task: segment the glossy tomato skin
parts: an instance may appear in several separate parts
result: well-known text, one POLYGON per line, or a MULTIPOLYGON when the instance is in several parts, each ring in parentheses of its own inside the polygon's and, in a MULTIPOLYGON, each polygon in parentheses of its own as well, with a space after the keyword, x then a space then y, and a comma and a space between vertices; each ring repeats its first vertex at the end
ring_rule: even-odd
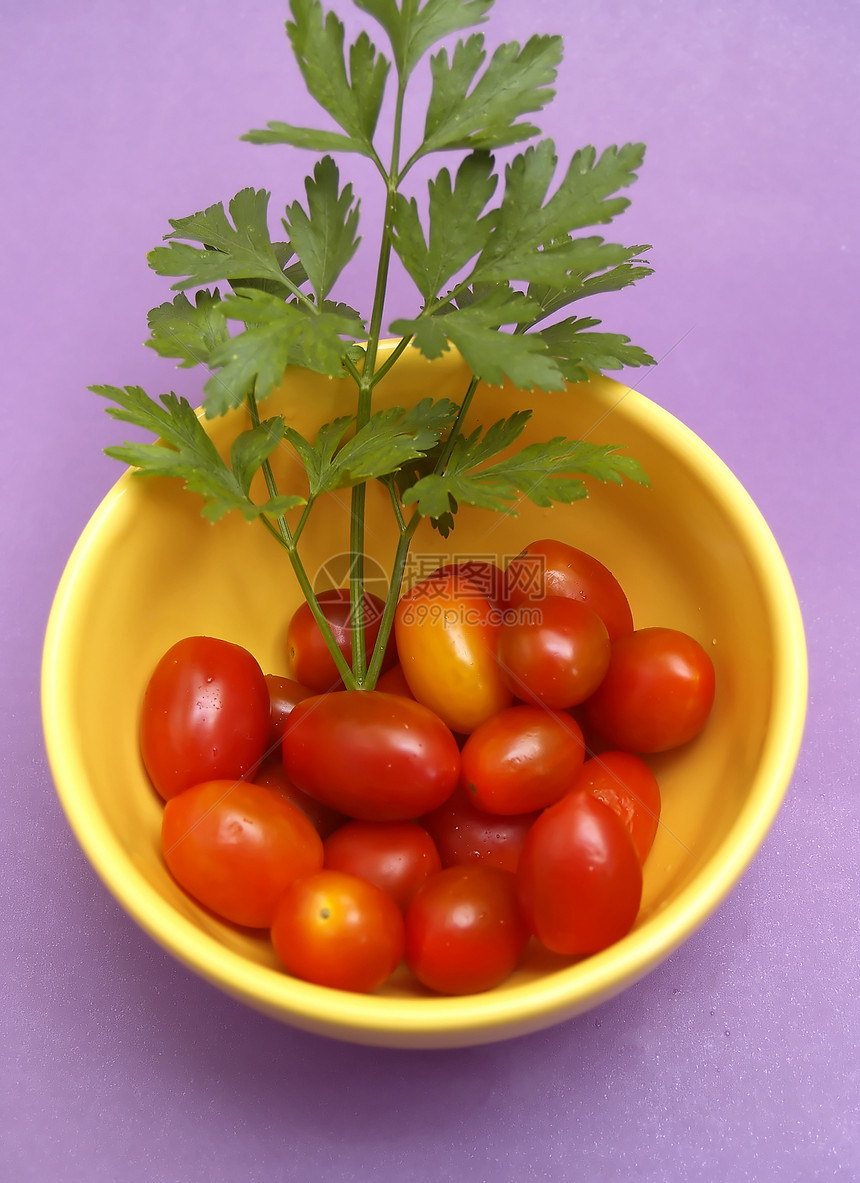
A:
POLYGON ((516 879, 512 873, 490 866, 475 864, 447 868, 430 877, 415 895, 406 915, 406 962, 413 975, 429 989, 447 995, 474 993, 491 989, 506 979, 514 970, 522 957, 530 935, 518 905, 516 879))
POLYGON ((295 705, 305 698, 313 696, 316 692, 312 689, 284 676, 267 674, 265 678, 270 700, 270 718, 269 747, 280 746, 286 721, 295 705))
MULTIPOLYGON (((307 602, 303 602, 291 618, 287 634, 287 647, 290 665, 294 678, 317 693, 322 693, 342 687, 343 682, 307 602)), ((317 597, 321 609, 332 630, 336 642, 348 665, 352 666, 352 644, 351 611, 349 588, 322 591, 317 597)), ((373 593, 365 592, 364 599, 365 631, 365 647, 368 663, 380 629, 384 602, 373 593)), ((382 669, 390 668, 397 660, 394 644, 388 643, 382 669)))
POLYGON ((540 602, 511 610, 500 632, 497 653, 504 678, 514 695, 525 702, 557 709, 567 709, 581 703, 598 688, 608 668, 611 649, 608 632, 601 618, 583 602, 566 597, 548 596, 540 602))
POLYGON ((249 782, 216 779, 192 787, 167 801, 162 820, 162 850, 167 866, 178 883, 195 899, 226 920, 249 928, 269 927, 278 901, 294 878, 316 872, 323 864, 323 843, 312 824, 297 807, 268 788, 249 782))
POLYGON ((388 894, 374 884, 339 871, 323 869, 317 873, 294 881, 281 896, 272 924, 271 935, 276 953, 289 973, 304 980, 328 987, 364 993, 375 991, 390 977, 402 959, 404 947, 404 922, 401 912, 388 894))
POLYGON ((516 871, 527 833, 539 813, 535 812, 506 815, 488 813, 475 805, 471 794, 460 784, 447 800, 435 810, 421 818, 421 823, 430 833, 437 847, 443 866, 462 865, 474 862, 479 862, 512 872, 516 871))
POLYGON ((581 729, 573 718, 567 715, 525 705, 511 707, 492 716, 469 736, 462 750, 461 783, 476 806, 490 814, 520 814, 541 810, 557 801, 571 789, 584 761, 584 749, 581 729))
POLYGON ((406 910, 413 896, 428 876, 441 869, 441 860, 434 841, 426 829, 414 822, 372 822, 352 820, 335 830, 324 842, 324 866, 368 880, 389 894, 402 912, 406 910))
POLYGON ((304 700, 293 710, 283 740, 284 765, 291 780, 303 791, 354 819, 373 821, 398 821, 414 819, 439 805, 455 787, 460 773, 460 751, 450 729, 428 708, 408 698, 377 691, 341 691, 304 700))
POLYGON ((427 578, 431 581, 452 579, 452 589, 455 594, 469 596, 477 594, 487 599, 494 608, 501 612, 507 607, 505 572, 497 563, 486 559, 475 559, 449 563, 438 568, 427 578))
POLYGON ((506 587, 511 607, 537 603, 546 596, 563 596, 582 602, 595 611, 603 620, 612 641, 633 631, 633 616, 627 597, 619 582, 609 569, 594 557, 559 540, 543 539, 530 543, 520 555, 510 561, 506 570, 506 587))
POLYGON ((398 663, 382 674, 378 680, 375 688, 380 691, 415 699, 403 674, 402 667, 398 663))
POLYGON ((225 778, 238 779, 251 773, 267 751, 270 721, 269 695, 262 670, 254 657, 241 646, 215 638, 189 636, 173 645, 159 660, 144 692, 140 724, 140 744, 143 761, 154 787, 165 800, 202 781, 225 778))
POLYGON ((628 831, 611 808, 587 792, 573 791, 542 813, 527 835, 517 873, 519 902, 531 932, 551 951, 576 957, 596 953, 621 939, 632 927, 641 904, 642 868, 628 831))
POLYGON ((644 863, 652 847, 659 824, 661 812, 661 794, 657 778, 651 768, 637 755, 621 751, 604 751, 599 755, 586 760, 575 782, 574 789, 587 791, 610 807, 620 818, 631 835, 640 863, 644 863))
POLYGON ((435 712, 455 733, 468 734, 487 718, 512 703, 512 695, 504 680, 496 658, 496 646, 503 617, 485 596, 448 571, 420 582, 403 596, 398 604, 395 617, 396 643, 403 674, 415 698, 435 712))
POLYGON ((715 690, 714 666, 703 648, 693 637, 674 629, 654 627, 639 630, 614 642, 608 672, 599 688, 585 704, 584 712, 588 725, 598 733, 609 747, 642 754, 666 751, 690 741, 701 731, 711 711, 715 690))
POLYGON ((254 772, 253 782, 271 789, 299 808, 310 821, 323 840, 348 820, 345 815, 333 809, 300 790, 291 782, 284 769, 280 746, 269 755, 254 772))

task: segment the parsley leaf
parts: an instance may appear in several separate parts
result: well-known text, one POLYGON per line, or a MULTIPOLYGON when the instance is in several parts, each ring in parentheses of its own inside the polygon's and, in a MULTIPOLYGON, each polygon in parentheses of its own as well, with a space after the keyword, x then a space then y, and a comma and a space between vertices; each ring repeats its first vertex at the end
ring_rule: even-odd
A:
POLYGON ((185 242, 172 241, 167 247, 154 248, 147 257, 150 265, 159 275, 182 278, 172 285, 173 290, 184 290, 222 280, 267 280, 275 283, 286 294, 297 289, 284 274, 281 261, 269 235, 267 213, 270 194, 266 191, 247 188, 240 191, 229 203, 230 222, 220 202, 190 216, 170 221, 173 230, 164 238, 189 240, 185 242), (192 247, 188 242, 200 242, 203 247, 192 247))
POLYGON ((310 495, 313 499, 321 493, 392 475, 410 462, 416 461, 437 445, 442 435, 450 426, 457 412, 457 405, 446 399, 436 401, 426 397, 409 410, 397 407, 377 411, 351 439, 342 444, 343 438, 356 421, 353 416, 343 417, 323 426, 312 443, 293 428, 285 428, 285 437, 297 450, 308 472, 310 495))
POLYGON ((253 388, 258 399, 264 399, 281 380, 288 365, 297 365, 333 377, 344 376, 342 360, 346 349, 345 337, 357 338, 363 331, 362 323, 335 311, 328 311, 284 301, 264 291, 247 289, 225 298, 222 303, 225 317, 246 323, 245 331, 228 338, 212 351, 208 360, 210 367, 221 369, 205 383, 206 399, 204 405, 208 418, 219 415, 242 402, 248 389, 253 388))
POLYGON ((436 401, 426 397, 407 410, 398 407, 385 409, 375 413, 364 427, 346 443, 335 459, 339 487, 391 475, 397 472, 405 465, 422 457, 439 442, 442 435, 451 425, 458 411, 457 404, 446 399, 436 401))
POLYGON ((308 205, 307 213, 298 201, 287 207, 284 226, 314 290, 318 305, 324 301, 342 270, 354 255, 360 241, 356 234, 359 216, 358 203, 354 202, 351 183, 339 192, 339 172, 332 157, 326 156, 316 164, 313 175, 305 183, 308 205))
POLYGON ((460 165, 453 186, 448 168, 441 169, 435 180, 429 180, 429 245, 425 238, 416 201, 397 193, 393 223, 395 249, 426 302, 434 297, 482 248, 493 225, 493 216, 480 217, 495 190, 498 179, 493 172, 492 158, 487 153, 475 152, 466 157, 460 165))
POLYGON ((626 198, 609 196, 619 188, 631 184, 636 179, 634 169, 640 164, 644 150, 642 145, 627 145, 621 149, 609 148, 596 160, 593 147, 577 152, 556 192, 545 201, 557 162, 552 141, 545 140, 517 156, 507 168, 505 191, 492 232, 476 263, 471 281, 504 281, 515 279, 564 285, 570 268, 576 268, 578 246, 569 236, 573 230, 611 220, 629 204, 626 198))
POLYGON ((281 142, 304 148, 353 151, 376 158, 372 143, 380 111, 390 64, 375 48, 365 32, 350 48, 348 76, 344 53, 344 26, 333 11, 324 13, 320 0, 291 0, 290 7, 293 19, 287 22, 287 33, 308 91, 346 133, 344 137, 336 133, 294 127, 284 123, 268 124, 268 131, 253 131, 244 137, 257 143, 281 142))
POLYGON ((391 42, 399 75, 404 81, 431 46, 451 34, 483 22, 494 0, 428 0, 419 8, 419 0, 405 0, 399 7, 395 0, 354 0, 356 7, 373 16, 384 28, 391 42))
POLYGON ((127 443, 105 449, 107 455, 131 465, 138 475, 176 477, 182 479, 188 489, 204 498, 203 516, 214 522, 235 508, 250 522, 262 516, 273 516, 306 503, 300 496, 277 496, 257 505, 250 499, 250 486, 254 475, 283 437, 284 427, 280 418, 270 419, 236 437, 231 449, 231 466, 221 457, 189 402, 171 393, 160 395, 160 401, 152 400, 139 386, 120 388, 105 385, 89 387, 91 391, 118 404, 107 411, 114 418, 148 430, 160 437, 161 442, 150 444, 127 443))
POLYGON ((526 498, 543 507, 549 507, 555 502, 569 503, 587 496, 587 489, 580 477, 587 476, 620 484, 624 477, 642 483, 647 483, 641 468, 629 457, 621 455, 613 445, 599 445, 557 437, 547 442, 531 444, 504 459, 488 462, 509 448, 521 434, 532 413, 523 410, 494 424, 484 432, 479 426, 468 436, 458 436, 444 473, 424 476, 403 493, 404 504, 415 504, 420 513, 435 520, 456 512, 462 503, 506 514, 515 514, 515 503, 526 498))
POLYGON ((218 288, 213 291, 202 289, 196 293, 195 303, 191 304, 184 292, 179 294, 171 301, 149 311, 148 320, 151 336, 146 345, 155 350, 162 357, 179 359, 179 368, 188 368, 208 361, 209 356, 228 336, 226 321, 218 288))
POLYGON ((431 59, 432 87, 425 124, 423 144, 414 157, 444 149, 489 149, 510 145, 538 134, 539 129, 529 123, 516 122, 522 115, 539 110, 552 99, 554 92, 549 88, 554 81, 562 52, 561 37, 533 36, 522 49, 516 41, 501 45, 495 51, 486 70, 473 86, 475 77, 486 59, 483 34, 474 34, 456 45, 451 62, 445 49, 431 59))
POLYGON ((572 382, 589 380, 589 371, 595 373, 627 367, 651 366, 656 364, 655 360, 641 348, 631 344, 628 337, 619 334, 589 331, 602 322, 592 318, 569 318, 540 330, 537 334, 546 344, 549 352, 557 363, 566 380, 572 382))
POLYGON ((605 242, 599 235, 566 240, 569 244, 566 260, 568 271, 563 281, 552 284, 534 282, 528 285, 527 295, 541 305, 541 320, 580 298, 600 292, 618 290, 652 273, 652 269, 644 264, 639 256, 650 249, 646 244, 627 247, 605 242))
POLYGON ((502 385, 506 378, 522 389, 563 390, 565 385, 560 369, 549 355, 546 342, 537 335, 501 332, 500 325, 531 323, 540 307, 523 294, 504 284, 488 286, 480 296, 432 318, 425 314, 413 320, 398 320, 391 325, 392 331, 413 336, 415 345, 428 357, 438 356, 447 347, 446 342, 451 341, 459 350, 475 375, 490 385, 502 385))

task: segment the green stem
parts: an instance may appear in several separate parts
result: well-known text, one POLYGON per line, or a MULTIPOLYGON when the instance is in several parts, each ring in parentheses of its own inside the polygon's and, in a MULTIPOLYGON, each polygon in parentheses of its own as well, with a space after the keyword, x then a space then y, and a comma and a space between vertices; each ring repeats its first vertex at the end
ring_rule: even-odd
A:
POLYGON ((457 439, 462 431, 462 425, 470 406, 479 383, 479 378, 473 375, 459 409, 456 419, 440 453, 433 471, 436 475, 441 474, 445 469, 449 461, 457 439))
MULTIPOLYGON (((286 551, 297 580, 325 643, 334 661, 339 674, 347 687, 354 688, 355 684, 351 670, 336 641, 330 626, 321 609, 297 549, 298 538, 305 523, 310 506, 310 501, 306 506, 298 527, 294 534, 290 530, 283 513, 277 515, 277 525, 264 515, 259 519, 272 535, 286 551)), ((269 460, 262 463, 262 469, 269 496, 275 498, 278 494, 277 484, 269 460)), ((253 427, 259 427, 261 422, 254 388, 248 391, 246 402, 253 427)))
MULTIPOLYGON (((391 631, 402 582, 405 565, 412 539, 422 516, 415 510, 409 522, 405 522, 394 479, 388 479, 387 484, 400 535, 393 565, 392 575, 380 628, 367 674, 365 688, 373 688, 378 678, 391 631)), ((459 409, 457 417, 433 470, 437 474, 442 473, 447 465, 478 386, 480 380, 473 375, 459 409)))
MULTIPOLYGON (((358 388, 356 431, 360 431, 370 420, 375 371, 393 243, 392 230, 399 177, 398 173, 405 89, 405 82, 401 77, 398 87, 394 118, 391 165, 387 180, 387 190, 376 282, 365 357, 358 388)), ((364 686, 367 671, 365 637, 364 589, 364 560, 366 501, 366 486, 363 482, 353 487, 351 502, 350 549, 350 590, 352 649, 354 678, 359 687, 364 686)))
POLYGON ((379 631, 367 673, 365 688, 371 689, 375 686, 381 671, 382 664, 393 626, 395 613, 399 599, 405 566, 413 535, 420 521, 420 516, 416 511, 408 523, 404 519, 393 480, 387 483, 398 523, 400 534, 392 568, 392 576, 384 608, 379 631))
POLYGON ((374 387, 389 372, 412 341, 412 336, 401 338, 386 360, 374 373, 372 380, 374 387))

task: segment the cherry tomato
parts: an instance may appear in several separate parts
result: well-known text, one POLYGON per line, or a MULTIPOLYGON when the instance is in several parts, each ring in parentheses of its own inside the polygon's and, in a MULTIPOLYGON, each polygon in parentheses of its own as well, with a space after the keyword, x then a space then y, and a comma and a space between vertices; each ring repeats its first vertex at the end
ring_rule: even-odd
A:
POLYGON ((269 927, 280 896, 295 878, 317 871, 323 863, 323 842, 311 823, 297 807, 267 787, 243 781, 213 780, 189 788, 167 802, 163 815, 161 839, 164 857, 171 874, 189 894, 224 919, 252 928, 269 927))
POLYGON ((401 665, 396 664, 380 676, 376 685, 377 690, 410 698, 414 697, 404 676, 401 665))
POLYGON ((534 812, 510 815, 489 814, 474 804, 470 794, 462 785, 457 787, 447 800, 435 810, 421 818, 421 823, 433 838, 444 866, 481 862, 512 872, 516 870, 526 835, 538 813, 534 812))
POLYGON ((547 948, 558 953, 581 956, 597 952, 619 940, 631 929, 641 904, 642 876, 640 862, 627 829, 611 808, 589 793, 575 790, 539 815, 526 838, 517 873, 519 901, 531 931, 547 948))
POLYGON ((502 617, 486 597, 470 587, 459 587, 456 573, 449 572, 437 578, 431 577, 416 585, 400 599, 395 616, 396 645, 405 678, 415 698, 435 712, 455 732, 467 734, 496 712, 511 704, 512 695, 504 680, 496 658, 496 647, 502 617))
POLYGON ((452 578, 454 594, 468 596, 476 594, 486 599, 499 611, 503 611, 507 603, 505 574, 501 567, 491 561, 483 559, 475 559, 446 564, 436 569, 428 578, 431 582, 438 580, 452 578))
POLYGON ((563 542, 555 540, 540 540, 532 543, 518 556, 510 561, 506 571, 506 587, 511 606, 517 607, 523 604, 533 604, 547 596, 563 596, 583 602, 593 609, 605 623, 611 642, 633 630, 633 617, 627 597, 615 576, 594 557, 563 542))
POLYGON ((340 871, 368 880, 387 892, 404 913, 416 891, 429 875, 441 869, 441 860, 431 835, 420 825, 414 822, 372 822, 353 820, 340 827, 327 838, 324 844, 324 867, 340 871))
POLYGON ((270 700, 270 719, 269 746, 280 745, 286 721, 294 706, 300 701, 313 695, 315 691, 287 677, 267 673, 265 678, 270 700))
POLYGON ((630 833, 640 861, 644 862, 651 849, 659 824, 661 809, 661 794, 656 776, 647 764, 636 755, 619 751, 606 751, 597 756, 586 760, 575 782, 574 788, 587 791, 610 807, 621 819, 630 833))
POLYGON ((165 800, 202 781, 225 778, 238 779, 253 771, 266 752, 270 719, 269 695, 261 668, 253 656, 239 645, 209 637, 188 637, 174 644, 159 660, 145 690, 140 723, 140 744, 143 761, 154 787, 165 800))
POLYGON ((323 840, 348 820, 346 816, 298 789, 290 780, 283 765, 281 750, 280 746, 268 756, 254 773, 254 783, 270 788, 299 808, 311 822, 323 840))
POLYGON ((540 810, 557 801, 570 790, 584 760, 584 750, 581 729, 572 717, 529 706, 515 706, 498 713, 484 723, 469 736, 462 750, 461 782, 477 808, 493 814, 518 814, 540 810))
POLYGON ((714 698, 715 680, 712 662, 700 644, 687 634, 673 629, 654 627, 639 630, 613 643, 608 672, 600 686, 584 707, 587 723, 613 748, 638 753, 652 753, 672 749, 693 739, 702 729, 709 715, 714 698))
POLYGON ((401 912, 388 894, 373 883, 339 871, 325 870, 294 881, 281 896, 272 924, 271 935, 276 953, 289 973, 304 980, 324 986, 365 993, 378 989, 392 974, 402 959, 404 947, 404 922, 401 912))
MULTIPOLYGON (((307 602, 303 602, 290 620, 287 635, 287 646, 291 670, 296 680, 318 693, 340 688, 343 684, 335 664, 307 602)), ((333 632, 337 645, 350 667, 352 666, 352 622, 349 588, 322 591, 317 597, 321 609, 333 632)), ((364 592, 365 646, 368 662, 379 632, 384 604, 382 599, 372 593, 364 592)), ((394 645, 389 643, 382 668, 387 669, 397 661, 394 645)))
POLYGON ((497 653, 505 681, 516 697, 524 701, 557 709, 565 709, 581 703, 596 690, 608 669, 611 648, 607 629, 600 617, 583 602, 559 596, 549 596, 537 603, 523 606, 510 612, 500 632, 497 653))
POLYGON ((490 989, 509 977, 521 959, 530 935, 519 909, 515 875, 496 867, 474 864, 447 868, 430 877, 414 896, 406 915, 406 962, 413 975, 430 990, 449 995, 472 993, 490 989))
POLYGON ((355 819, 374 821, 411 820, 439 805, 454 790, 460 771, 460 751, 450 729, 428 708, 405 697, 374 691, 342 691, 306 699, 294 707, 283 740, 284 765, 291 780, 303 791, 355 819))

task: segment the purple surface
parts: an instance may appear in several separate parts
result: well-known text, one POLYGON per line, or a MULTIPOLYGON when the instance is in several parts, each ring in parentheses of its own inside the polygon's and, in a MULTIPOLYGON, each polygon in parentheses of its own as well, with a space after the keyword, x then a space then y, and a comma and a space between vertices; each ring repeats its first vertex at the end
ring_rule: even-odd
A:
MULTIPOLYGON (((198 372, 176 371, 143 348, 146 309, 166 297, 143 258, 174 218, 253 184, 271 188, 280 204, 300 194, 287 151, 237 143, 240 133, 269 119, 304 120, 277 2, 49 0, 2 7, 4 370, 7 410, 2 506, 2 745, 6 807, 2 838, 3 1057, 0 1061, 0 1177, 11 1180, 325 1180, 396 1179, 540 1180, 853 1179, 860 1177, 860 1060, 857 742, 860 683, 856 370, 859 8, 842 0, 606 0, 598 5, 498 0, 491 39, 524 38, 532 28, 564 32, 568 49, 557 101, 540 122, 562 149, 642 138, 650 152, 620 239, 653 241, 657 276, 599 310, 662 360, 640 387, 691 425, 731 466, 760 505, 787 557, 806 618, 811 664, 810 716, 796 777, 770 837, 736 891, 704 928, 645 981, 600 1009, 552 1031, 475 1051, 399 1054, 314 1039, 256 1016, 192 977, 151 943, 108 896, 77 847, 54 794, 42 747, 37 683, 42 635, 55 585, 79 531, 120 470, 100 454, 110 428, 87 384, 113 381, 196 394, 198 372)), ((360 273, 352 272, 350 295, 366 304, 360 273)), ((364 200, 368 227, 379 201, 364 200)))

